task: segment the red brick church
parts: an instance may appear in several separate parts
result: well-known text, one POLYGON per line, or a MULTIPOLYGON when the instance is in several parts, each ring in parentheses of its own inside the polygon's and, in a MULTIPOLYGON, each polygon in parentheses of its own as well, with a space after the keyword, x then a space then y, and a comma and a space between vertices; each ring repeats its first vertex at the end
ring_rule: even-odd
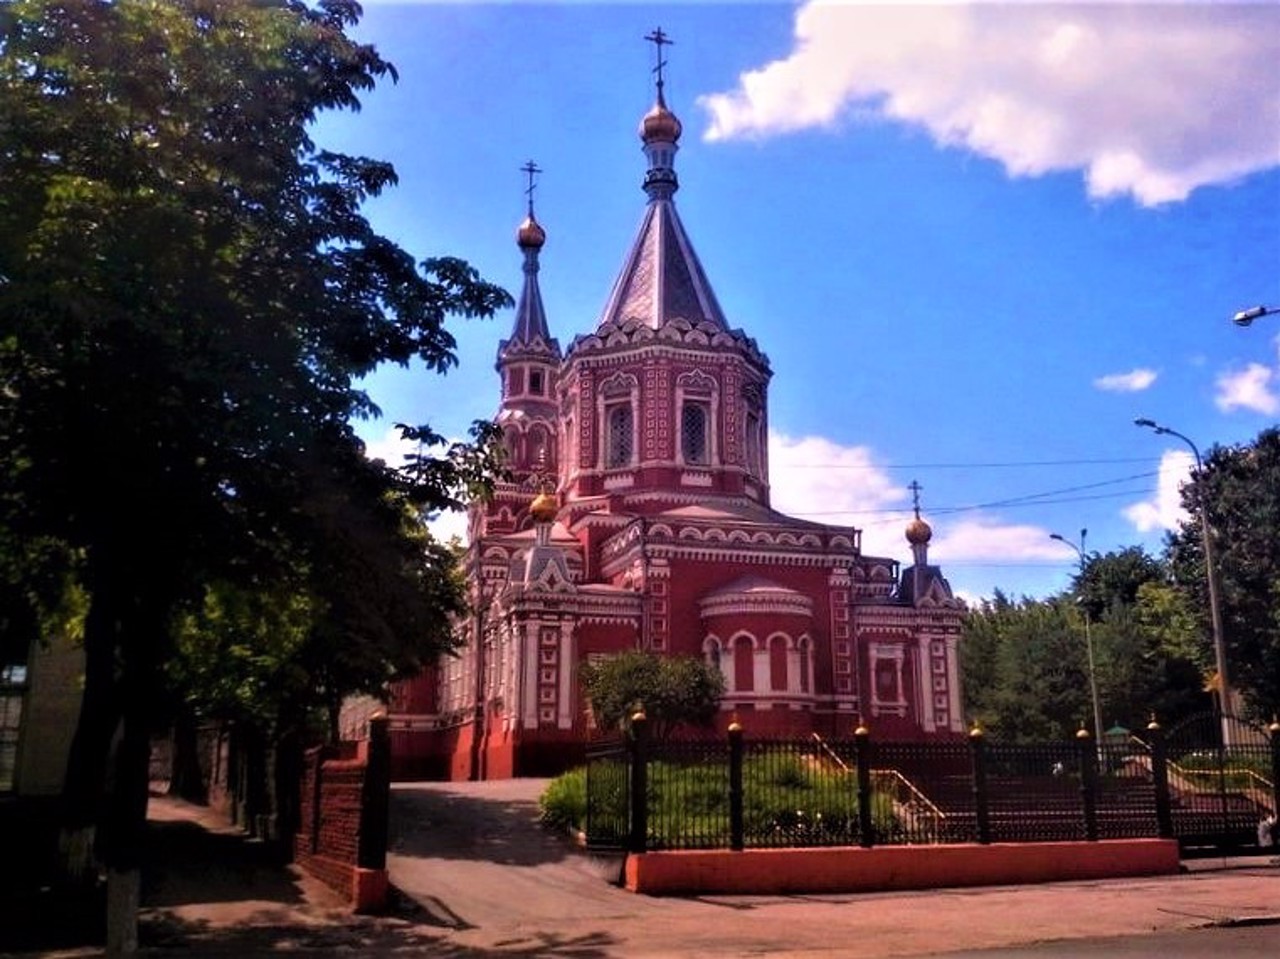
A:
POLYGON ((646 200, 639 229, 597 322, 563 349, 549 331, 538 280, 545 232, 533 216, 531 163, 529 212, 516 234, 525 276, 510 337, 497 348, 502 397, 496 419, 505 436, 511 474, 489 502, 471 507, 466 565, 473 613, 458 624, 459 654, 394 689, 390 710, 395 770, 400 777, 495 778, 554 772, 579 761, 592 724, 576 678, 581 663, 635 648, 704 658, 724 675, 723 724, 735 712, 750 734, 847 735, 861 716, 880 738, 926 738, 963 732, 957 646, 964 609, 927 555, 931 529, 918 515, 905 528, 913 564, 863 554, 859 531, 788 517, 770 507, 767 445, 770 363, 753 338, 728 323, 677 212, 675 160, 682 124, 665 104, 659 67, 656 102, 640 123, 646 200))

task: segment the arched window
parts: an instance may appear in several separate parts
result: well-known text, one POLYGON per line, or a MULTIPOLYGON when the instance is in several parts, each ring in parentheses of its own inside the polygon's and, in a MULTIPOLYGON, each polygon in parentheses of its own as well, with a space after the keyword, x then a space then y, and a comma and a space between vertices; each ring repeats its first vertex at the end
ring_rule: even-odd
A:
POLYGON ((506 458, 506 465, 510 468, 518 468, 522 466, 521 457, 521 436, 519 431, 513 427, 503 428, 503 442, 506 458))
POLYGON ((775 635, 769 640, 770 687, 772 691, 784 691, 788 690, 787 675, 787 641, 785 636, 775 635))
POLYGON ((606 465, 611 468, 625 467, 631 464, 633 452, 633 418, 631 406, 627 404, 618 404, 608 408, 606 416, 607 420, 607 452, 606 465))
POLYGON ((732 644, 734 671, 733 686, 736 691, 754 691, 754 645, 749 636, 738 636, 732 644))
POLYGON ((681 447, 683 461, 688 464, 704 465, 709 462, 709 438, 708 434, 709 414, 708 404, 702 401, 684 400, 681 413, 681 447))
POLYGON ((549 432, 545 426, 538 424, 529 429, 528 439, 529 461, 530 467, 536 471, 545 471, 552 467, 553 463, 549 432))

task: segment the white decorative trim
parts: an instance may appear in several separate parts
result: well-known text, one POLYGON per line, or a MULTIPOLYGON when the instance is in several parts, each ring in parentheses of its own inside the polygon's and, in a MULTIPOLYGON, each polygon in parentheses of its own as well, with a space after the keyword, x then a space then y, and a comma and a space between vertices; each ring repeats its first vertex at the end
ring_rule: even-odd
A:
POLYGON ((709 473, 682 472, 680 476, 680 482, 682 486, 711 487, 714 483, 713 475, 709 473))

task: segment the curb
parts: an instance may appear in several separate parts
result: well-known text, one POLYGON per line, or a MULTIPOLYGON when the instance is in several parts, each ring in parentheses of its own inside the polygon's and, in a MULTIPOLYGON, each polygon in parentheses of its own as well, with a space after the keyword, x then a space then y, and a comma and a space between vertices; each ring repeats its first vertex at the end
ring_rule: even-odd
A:
POLYGON ((1280 913, 1271 915, 1242 917, 1229 917, 1219 920, 1212 921, 1206 924, 1205 928, 1242 928, 1280 925, 1280 913))

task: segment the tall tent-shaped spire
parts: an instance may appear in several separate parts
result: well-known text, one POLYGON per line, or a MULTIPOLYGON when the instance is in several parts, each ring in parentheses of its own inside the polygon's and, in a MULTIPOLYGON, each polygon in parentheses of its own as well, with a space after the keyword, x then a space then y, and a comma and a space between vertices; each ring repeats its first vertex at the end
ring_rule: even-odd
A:
POLYGON ((659 27, 645 38, 654 44, 657 56, 655 104, 641 120, 639 131, 648 165, 642 187, 649 198, 641 225, 597 325, 639 323, 655 330, 678 318, 695 326, 706 322, 723 331, 729 327, 675 208, 673 197, 679 186, 674 163, 683 126, 665 102, 662 49, 673 42, 659 27))
POLYGON ((523 268, 524 280, 518 303, 511 337, 499 345, 499 360, 512 351, 539 353, 550 352, 559 355, 558 345, 550 335, 538 281, 540 251, 546 242, 546 233, 534 215, 533 194, 536 186, 535 175, 542 171, 530 160, 521 169, 528 176, 526 217, 517 229, 517 244, 524 256, 523 268))
POLYGON ((502 378, 502 401, 496 420, 503 430, 508 455, 507 466, 516 478, 554 474, 556 468, 558 431, 554 396, 562 354, 558 342, 550 335, 538 281, 539 254, 546 241, 546 233, 533 214, 533 194, 536 184, 535 175, 541 172, 531 160, 522 169, 528 180, 526 217, 517 229, 517 244, 523 254, 524 283, 517 305, 511 337, 498 344, 496 368, 502 378))

